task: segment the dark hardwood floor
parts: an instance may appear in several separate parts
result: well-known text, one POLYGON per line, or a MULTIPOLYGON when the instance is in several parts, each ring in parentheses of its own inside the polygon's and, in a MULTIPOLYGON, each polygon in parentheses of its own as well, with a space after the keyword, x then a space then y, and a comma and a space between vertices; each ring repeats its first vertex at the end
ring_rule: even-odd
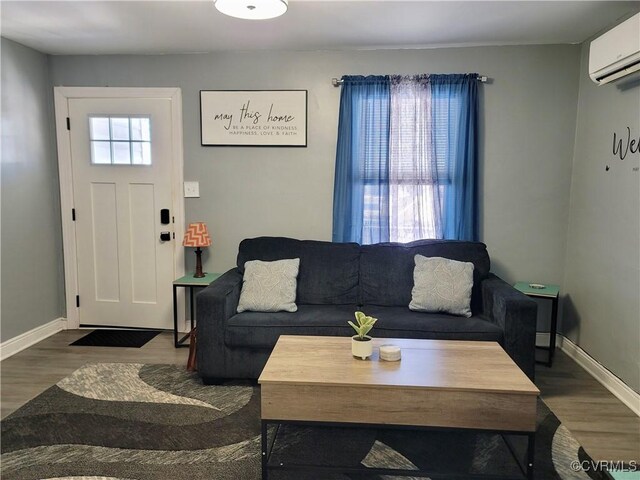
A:
POLYGON ((640 418, 562 351, 557 350, 552 369, 538 364, 536 371, 536 384, 540 390, 542 399, 595 460, 640 461, 640 418))
MULTIPOLYGON (((640 461, 640 418, 560 350, 558 351, 552 368, 538 365, 536 382, 546 403, 595 460, 627 461, 640 461)), ((171 336, 170 332, 159 335, 141 348, 70 347, 69 344, 87 333, 87 330, 71 330, 61 332, 1 362, 1 414, 3 418, 84 364, 94 362, 172 363, 186 366, 188 348, 174 349, 171 336)))

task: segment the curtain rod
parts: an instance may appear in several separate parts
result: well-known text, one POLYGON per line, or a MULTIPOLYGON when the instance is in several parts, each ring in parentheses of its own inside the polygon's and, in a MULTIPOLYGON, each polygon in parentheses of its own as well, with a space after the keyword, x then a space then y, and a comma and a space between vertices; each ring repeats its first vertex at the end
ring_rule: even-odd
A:
MULTIPOLYGON (((343 80, 334 77, 333 79, 332 77, 332 84, 334 87, 338 87, 343 84, 343 80)), ((481 82, 483 83, 487 83, 489 79, 487 78, 489 77, 485 76, 478 75, 476 79, 481 82)))

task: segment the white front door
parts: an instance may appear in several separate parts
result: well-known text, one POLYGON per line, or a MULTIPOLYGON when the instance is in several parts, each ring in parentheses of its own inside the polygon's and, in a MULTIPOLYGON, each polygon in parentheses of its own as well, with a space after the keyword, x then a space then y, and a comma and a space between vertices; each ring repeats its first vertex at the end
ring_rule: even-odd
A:
POLYGON ((171 100, 164 98, 69 98, 68 103, 70 130, 69 135, 73 182, 79 306, 79 325, 140 327, 151 328, 172 328, 172 281, 175 277, 174 264, 174 242, 182 240, 174 238, 174 206, 172 201, 173 147, 171 100))

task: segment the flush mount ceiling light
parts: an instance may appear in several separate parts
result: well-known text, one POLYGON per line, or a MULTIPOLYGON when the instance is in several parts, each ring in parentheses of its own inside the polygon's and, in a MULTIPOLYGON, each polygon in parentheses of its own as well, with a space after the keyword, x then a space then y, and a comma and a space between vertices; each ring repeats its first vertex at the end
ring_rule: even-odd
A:
POLYGON ((243 19, 256 20, 271 19, 282 15, 287 11, 288 5, 288 0, 215 0, 215 7, 222 13, 234 17, 243 19))

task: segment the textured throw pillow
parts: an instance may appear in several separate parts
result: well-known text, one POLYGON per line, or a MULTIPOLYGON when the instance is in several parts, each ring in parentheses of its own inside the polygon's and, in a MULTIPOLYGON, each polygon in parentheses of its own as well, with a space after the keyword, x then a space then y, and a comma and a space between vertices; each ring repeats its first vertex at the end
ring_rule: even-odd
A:
POLYGON ((435 312, 443 312, 461 316, 470 317, 472 313, 470 307, 474 267, 473 263, 456 261, 439 257, 427 257, 420 255, 415 255, 414 284, 412 291, 412 298, 409 308, 414 311, 435 312))
POLYGON ((246 262, 242 288, 237 311, 238 313, 246 311, 269 312, 285 311, 290 312, 296 312, 298 307, 295 303, 296 297, 297 279, 299 268, 300 258, 268 262, 256 260, 246 262))

